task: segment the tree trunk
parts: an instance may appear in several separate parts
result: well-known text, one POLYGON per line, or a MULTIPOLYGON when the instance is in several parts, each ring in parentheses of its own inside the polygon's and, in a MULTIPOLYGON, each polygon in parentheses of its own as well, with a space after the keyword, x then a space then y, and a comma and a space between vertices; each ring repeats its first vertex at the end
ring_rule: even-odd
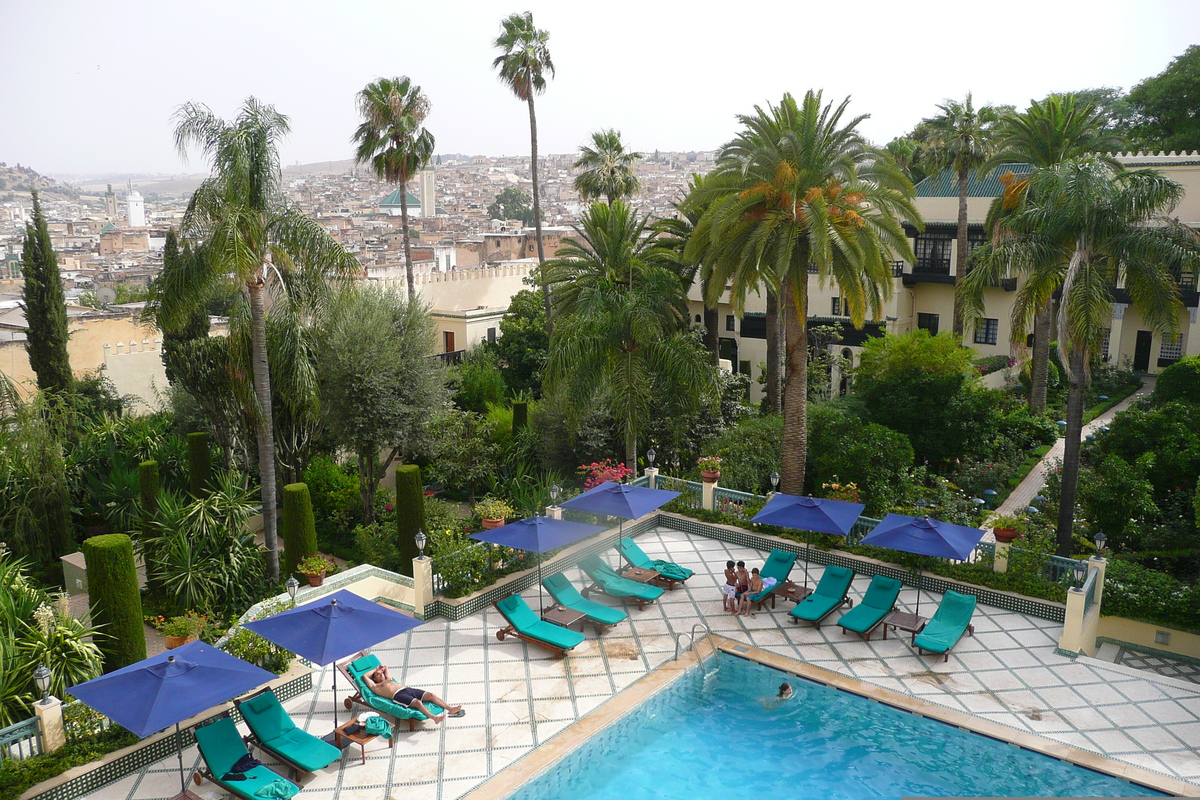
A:
MULTIPOLYGON (((540 192, 538 172, 538 159, 537 128, 533 96, 530 91, 527 101, 529 113, 531 138, 531 171, 533 198, 533 209, 538 259, 541 266, 545 261, 542 231, 542 219, 540 209, 540 192)), ((553 326, 551 311, 550 292, 543 272, 539 268, 539 273, 546 317, 546 328, 548 337, 552 334, 553 326)))
POLYGON ((400 192, 403 240, 408 298, 411 302, 415 297, 415 282, 412 263, 410 240, 408 211, 406 198, 407 194, 406 183, 402 182, 400 186, 400 192))
POLYGON ((780 396, 780 322, 779 317, 780 305, 777 291, 767 287, 765 316, 766 334, 766 365, 765 372, 764 413, 777 414, 781 411, 780 396))
POLYGON ((1039 414, 1045 411, 1047 398, 1049 363, 1049 354, 1052 318, 1051 301, 1048 300, 1036 313, 1034 323, 1034 342, 1031 356, 1030 379, 1030 391, 1028 406, 1030 412, 1039 414))
POLYGON ((246 284, 250 295, 252 333, 252 376, 256 398, 259 406, 258 431, 258 448, 266 571, 269 582, 274 583, 279 580, 279 571, 277 525, 275 459, 274 447, 273 416, 266 342, 264 292, 265 284, 261 276, 256 276, 246 284))
POLYGON ((783 395, 784 418, 782 443, 781 492, 798 496, 803 493, 805 479, 807 440, 807 333, 805 325, 807 318, 807 271, 799 285, 793 285, 793 279, 790 275, 784 280, 782 294, 786 309, 786 354, 787 364, 783 395))
POLYGON ((703 311, 703 323, 705 328, 704 339, 704 347, 709 353, 713 365, 718 364, 720 348, 719 343, 719 312, 716 306, 710 308, 706 306, 703 311))
POLYGON ((636 438, 636 433, 631 423, 627 429, 626 433, 625 452, 626 450, 625 466, 629 469, 633 471, 633 477, 637 478, 637 461, 636 438))
POLYGON ((375 520, 374 501, 377 483, 375 472, 377 453, 366 453, 359 451, 358 456, 358 462, 357 469, 359 480, 360 499, 364 525, 371 525, 375 520))
MULTIPOLYGON (((956 258, 956 284, 966 276, 968 252, 967 229, 968 225, 967 206, 967 195, 969 171, 963 167, 958 174, 958 183, 959 195, 957 229, 956 258)), ((954 294, 953 311, 953 332, 961 338, 964 332, 963 313, 963 306, 960 294, 957 290, 954 294)))
POLYGON ((1068 357, 1069 382, 1066 417, 1065 446, 1062 468, 1061 495, 1057 528, 1057 555, 1067 557, 1071 556, 1074 513, 1077 492, 1084 404, 1084 395, 1087 385, 1087 377, 1085 373, 1086 355, 1081 348, 1073 347, 1068 357))

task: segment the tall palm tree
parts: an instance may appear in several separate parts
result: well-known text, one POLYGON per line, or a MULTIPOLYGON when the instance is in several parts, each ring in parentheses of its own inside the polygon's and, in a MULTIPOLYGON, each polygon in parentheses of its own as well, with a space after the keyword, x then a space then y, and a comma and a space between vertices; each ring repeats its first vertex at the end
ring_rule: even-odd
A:
POLYGON ((619 131, 611 128, 592 133, 592 146, 584 145, 580 147, 580 157, 574 162, 573 168, 585 170, 574 179, 574 186, 584 200, 596 200, 604 197, 610 205, 620 198, 631 197, 638 189, 640 184, 634 170, 636 162, 644 157, 642 153, 626 150, 619 131))
MULTIPOLYGON (((541 222, 538 162, 537 127, 534 100, 534 95, 543 93, 547 85, 546 74, 553 76, 555 72, 547 44, 549 33, 534 26, 531 11, 523 14, 512 14, 501 21, 502 32, 493 45, 504 52, 493 60, 493 67, 499 71, 499 77, 519 99, 527 103, 530 123, 531 149, 531 167, 534 219, 539 265, 545 261, 541 222)), ((549 288, 543 278, 542 288, 548 334, 553 328, 549 288)))
POLYGON ((913 256, 899 219, 920 225, 920 216, 912 202, 913 186, 884 152, 869 145, 856 129, 865 116, 844 119, 849 100, 823 106, 821 93, 809 91, 800 104, 788 93, 778 106, 756 107, 753 115, 738 116, 744 129, 721 149, 715 171, 707 177, 699 197, 710 202, 687 249, 690 254, 702 254, 714 264, 708 299, 715 303, 727 283, 732 283, 732 301, 740 314, 747 292, 761 285, 778 292, 786 317, 782 491, 793 494, 803 493, 807 443, 807 333, 809 268, 815 269, 819 280, 836 284, 854 324, 862 326, 868 315, 877 319, 892 288, 890 264, 895 254, 912 261, 913 256))
MULTIPOLYGON (((1171 267, 1200 261, 1200 247, 1179 228, 1146 224, 1171 209, 1182 198, 1183 188, 1152 170, 1126 171, 1097 155, 1083 155, 1031 174, 1025 202, 1007 218, 1005 234, 988 257, 980 259, 978 269, 986 274, 980 280, 996 279, 1013 265, 1025 271, 1028 277, 1015 299, 1014 319, 1025 324, 1059 290, 1058 348, 1069 375, 1061 501, 1057 530, 1058 554, 1071 555, 1085 389, 1089 379, 1088 367, 1105 330, 1111 323, 1114 288, 1121 282, 1139 309, 1146 325, 1164 334, 1176 331, 1182 306, 1171 267)), ((981 303, 973 303, 966 308, 971 318, 981 315, 981 303)))
POLYGON ((603 403, 614 413, 625 440, 625 464, 636 465, 638 431, 645 426, 648 416, 661 405, 658 392, 672 397, 680 409, 692 409, 714 389, 713 373, 689 328, 685 289, 678 273, 670 269, 646 218, 641 218, 620 199, 613 204, 594 203, 576 228, 578 238, 565 239, 556 258, 546 263, 547 280, 554 285, 555 312, 560 320, 550 347, 546 375, 548 385, 567 392, 577 410, 603 403))
MULTIPOLYGON (((406 184, 432 159, 435 142, 434 136, 422 125, 430 110, 430 102, 408 76, 381 78, 367 85, 357 96, 357 105, 363 119, 352 139, 358 145, 355 156, 357 164, 370 164, 377 177, 399 186, 408 297, 411 301, 416 295, 411 253, 406 184)), ((431 209, 424 209, 423 214, 433 213, 431 209)))
MULTIPOLYGON (((929 120, 930 137, 922 160, 927 167, 934 171, 948 168, 952 170, 958 182, 957 252, 957 276, 960 281, 966 274, 968 251, 967 231, 968 227, 967 203, 969 175, 988 161, 992 152, 991 142, 995 128, 1001 117, 1000 110, 988 105, 975 109, 972 96, 969 92, 962 102, 951 99, 936 107, 943 113, 929 120)), ((959 336, 963 334, 963 316, 961 300, 956 292, 953 313, 953 332, 959 336)))
MULTIPOLYGON (((1033 101, 1025 112, 1005 115, 996 131, 993 155, 980 170, 986 172, 1010 163, 1028 164, 1035 170, 1047 169, 1068 159, 1088 153, 1101 154, 1124 147, 1121 138, 1105 128, 1106 117, 1094 104, 1072 94, 1048 96, 1044 101, 1033 101)), ((1036 311, 1033 320, 1034 343, 1031 356, 1029 410, 1036 413, 1044 412, 1046 406, 1051 318, 1050 301, 1036 311)), ((985 226, 993 237, 1003 228, 1005 218, 1023 204, 1029 187, 1029 176, 1018 178, 1009 172, 1000 177, 1005 187, 1002 195, 992 202, 985 226)), ((955 291, 966 292, 982 292, 984 288, 968 276, 955 291)), ((1013 327, 1014 343, 1024 336, 1026 329, 1013 327)))
POLYGON ((271 581, 278 580, 275 450, 271 386, 267 342, 267 295, 287 293, 300 307, 315 308, 330 281, 361 272, 358 262, 317 223, 284 201, 277 144, 290 130, 288 118, 269 106, 249 97, 231 123, 221 119, 203 104, 187 103, 176 111, 175 144, 182 157, 195 144, 212 162, 213 174, 199 186, 189 203, 182 222, 183 235, 205 242, 206 258, 188 260, 180 273, 165 278, 153 311, 162 328, 176 328, 207 301, 216 287, 231 275, 241 289, 249 327, 250 348, 267 571, 271 581))
POLYGON ((666 258, 673 262, 684 283, 685 291, 691 288, 698 277, 701 282, 701 292, 704 305, 703 310, 704 344, 712 364, 717 365, 719 358, 719 317, 717 305, 707 303, 707 284, 712 273, 702 258, 689 257, 685 255, 688 244, 705 207, 689 201, 690 196, 700 191, 703 184, 703 175, 692 174, 687 195, 679 202, 672 202, 677 215, 654 221, 652 226, 658 237, 658 242, 666 258))

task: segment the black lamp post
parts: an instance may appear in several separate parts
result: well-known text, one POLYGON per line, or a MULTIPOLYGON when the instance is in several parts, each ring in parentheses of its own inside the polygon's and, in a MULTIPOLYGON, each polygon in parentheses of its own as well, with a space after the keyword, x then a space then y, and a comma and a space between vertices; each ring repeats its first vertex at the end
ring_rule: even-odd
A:
POLYGON ((1106 537, 1102 530, 1097 532, 1094 538, 1094 542, 1096 546, 1097 556, 1101 556, 1106 542, 1106 537))
POLYGON ((773 493, 777 492, 780 479, 780 474, 776 471, 772 471, 769 476, 769 478, 772 488, 773 493))
POLYGON ((656 456, 656 452, 652 446, 646 453, 647 462, 650 468, 653 468, 656 456))
POLYGON ((300 583, 299 583, 295 576, 290 576, 285 583, 285 587, 288 594, 293 603, 294 604, 300 583))
POLYGON ((428 540, 428 538, 420 528, 414 537, 414 541, 419 551, 419 558, 424 559, 425 557, 424 550, 428 540))
POLYGON ((40 702, 41 706, 48 704, 48 693, 51 680, 52 674, 46 665, 40 664, 33 673, 33 678, 38 689, 42 695, 40 702))

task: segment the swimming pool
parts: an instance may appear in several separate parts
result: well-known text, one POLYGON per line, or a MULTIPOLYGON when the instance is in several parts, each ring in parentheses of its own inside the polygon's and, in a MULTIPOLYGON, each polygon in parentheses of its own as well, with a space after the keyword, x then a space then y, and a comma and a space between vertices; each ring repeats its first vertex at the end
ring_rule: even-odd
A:
POLYGON ((848 798, 918 796, 1079 796, 1107 797, 1164 796, 1158 792, 772 669, 732 655, 719 654, 715 667, 695 668, 511 795, 510 800, 612 800, 762 797, 783 791, 796 798, 848 798), (784 701, 773 700, 783 679, 794 687, 794 698, 784 701))

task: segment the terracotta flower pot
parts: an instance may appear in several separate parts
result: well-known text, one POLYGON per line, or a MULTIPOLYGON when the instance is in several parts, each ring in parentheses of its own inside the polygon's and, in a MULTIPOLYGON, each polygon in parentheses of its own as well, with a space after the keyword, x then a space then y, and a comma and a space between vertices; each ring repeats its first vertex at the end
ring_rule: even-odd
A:
POLYGON ((169 635, 165 637, 165 646, 167 650, 178 648, 196 639, 192 636, 171 636, 169 635))
POLYGON ((720 470, 701 470, 701 476, 704 483, 714 483, 720 478, 720 470))
POLYGON ((322 586, 325 575, 324 573, 316 574, 305 573, 305 574, 310 586, 322 586))
POLYGON ((497 519, 488 519, 486 518, 481 520, 481 525, 484 530, 489 530, 501 527, 505 524, 505 519, 501 518, 497 519))
POLYGON ((993 531, 995 538, 998 543, 1011 543, 1017 538, 1018 534, 1017 530, 1013 528, 994 528, 993 531))

